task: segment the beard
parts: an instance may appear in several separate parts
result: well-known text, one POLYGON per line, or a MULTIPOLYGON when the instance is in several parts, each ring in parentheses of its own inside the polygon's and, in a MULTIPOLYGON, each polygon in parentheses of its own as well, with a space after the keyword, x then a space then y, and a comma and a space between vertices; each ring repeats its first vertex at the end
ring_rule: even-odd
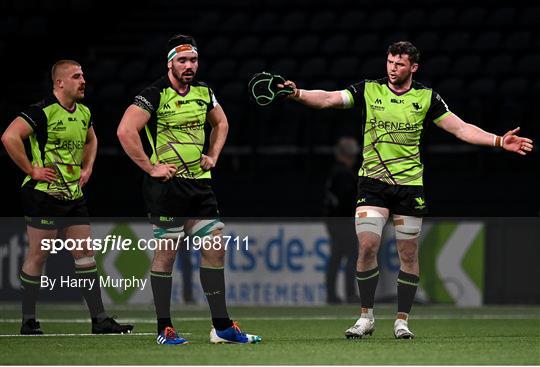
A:
POLYGON ((387 76, 389 80, 390 84, 397 86, 401 86, 407 82, 412 74, 413 73, 407 73, 407 74, 400 77, 401 76, 398 76, 392 81, 391 77, 390 79, 390 74, 387 75, 387 76))
MULTIPOLYGON (((189 84, 189 81, 187 81, 187 78, 177 71, 173 68, 171 69, 173 77, 180 83, 183 84, 189 84)), ((192 79, 194 78, 195 74, 193 71, 191 71, 192 75, 188 76, 192 79)))

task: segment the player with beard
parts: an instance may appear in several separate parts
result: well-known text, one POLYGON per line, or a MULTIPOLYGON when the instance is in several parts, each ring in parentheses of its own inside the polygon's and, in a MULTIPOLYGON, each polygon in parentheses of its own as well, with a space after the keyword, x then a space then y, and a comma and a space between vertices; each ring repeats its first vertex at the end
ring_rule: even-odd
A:
MULTIPOLYGON (((221 221, 216 199, 211 186, 211 169, 216 166, 228 132, 228 123, 224 111, 217 101, 212 91, 205 83, 194 80, 198 67, 198 52, 196 42, 191 36, 177 35, 169 40, 167 57, 168 73, 136 96, 132 105, 127 108, 118 128, 118 137, 126 153, 144 172, 143 193, 150 220, 154 227, 154 236, 159 239, 176 239, 185 235, 214 243, 220 243, 224 225, 221 221), (150 158, 145 152, 139 132, 144 128, 150 148, 150 158), (203 149, 206 138, 204 128, 207 121, 211 126, 208 151, 204 154, 203 149)), ((224 259, 225 249, 221 246, 207 250, 201 249, 200 281, 210 307, 213 326, 210 332, 210 342, 215 343, 258 343, 261 337, 244 333, 229 317, 225 300, 224 259)), ((177 249, 173 249, 163 246, 155 251, 151 269, 151 282, 157 319, 157 344, 184 344, 188 341, 176 332, 171 321, 170 306, 172 282, 172 271, 177 249)))
POLYGON ((361 112, 360 121, 364 126, 363 162, 359 172, 358 189, 356 208, 356 228, 359 244, 359 252, 356 276, 361 298, 361 315, 357 322, 345 332, 346 338, 360 338, 364 335, 371 335, 375 328, 373 312, 374 297, 379 275, 377 259, 383 227, 391 214, 395 228, 400 265, 397 282, 398 306, 394 329, 395 338, 410 339, 414 337, 408 326, 408 318, 419 281, 418 244, 423 216, 428 212, 423 190, 423 167, 419 149, 424 127, 431 122, 469 144, 492 146, 523 155, 532 150, 532 140, 514 135, 519 131, 519 127, 501 136, 487 132, 472 124, 467 123, 451 112, 441 97, 434 91, 414 81, 413 76, 419 66, 419 52, 410 42, 402 41, 390 45, 387 52, 386 69, 388 77, 377 80, 366 80, 339 91, 308 90, 298 89, 291 80, 277 87, 290 87, 293 91, 289 98, 314 108, 348 108, 357 107, 361 112))
MULTIPOLYGON (((27 108, 16 117, 3 134, 2 141, 9 155, 21 170, 27 174, 22 186, 22 197, 24 213, 26 217, 29 248, 20 274, 22 294, 22 319, 21 334, 44 334, 36 317, 36 305, 40 284, 40 277, 49 252, 41 247, 41 240, 55 238, 86 239, 90 237, 89 216, 82 189, 91 176, 97 149, 97 140, 92 123, 90 110, 80 102, 84 98, 85 81, 81 65, 74 60, 59 60, 52 69, 53 92, 42 101, 27 108), (32 163, 26 155, 24 144, 25 139, 30 142, 32 163)), ((75 261, 75 276, 80 284, 91 284, 87 280, 93 281, 94 286, 80 287, 90 312, 92 321, 92 333, 128 333, 133 329, 133 325, 121 325, 107 315, 104 310, 94 254, 91 249, 71 251, 75 261)))

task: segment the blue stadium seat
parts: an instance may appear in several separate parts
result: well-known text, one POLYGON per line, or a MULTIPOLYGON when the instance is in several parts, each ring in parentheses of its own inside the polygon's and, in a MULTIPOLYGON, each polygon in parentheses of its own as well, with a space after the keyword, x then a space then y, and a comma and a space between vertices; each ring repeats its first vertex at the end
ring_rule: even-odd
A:
POLYGON ((368 58, 362 65, 359 74, 359 78, 366 79, 377 79, 386 76, 386 55, 381 55, 383 56, 379 56, 368 58))
POLYGON ((288 57, 287 58, 283 58, 276 60, 276 62, 269 67, 269 71, 283 76, 283 77, 294 78, 296 75, 298 67, 298 63, 296 59, 288 57))
POLYGON ((421 54, 428 53, 435 50, 438 50, 440 46, 440 37, 439 33, 432 31, 420 33, 417 37, 412 39, 413 44, 418 48, 421 54))
POLYGON ((479 78, 481 79, 476 79, 468 82, 467 85, 468 85, 467 94, 469 95, 484 96, 488 96, 493 95, 499 92, 496 87, 497 87, 495 80, 491 78, 479 78))
POLYGON ((414 9, 405 12, 398 17, 398 22, 399 26, 403 29, 416 29, 414 28, 422 29, 425 27, 426 19, 427 19, 426 12, 422 9, 414 9))
POLYGON ((261 54, 273 57, 284 53, 288 53, 290 41, 289 38, 282 36, 278 36, 269 38, 260 46, 259 51, 261 54))
POLYGON ((328 71, 327 66, 327 58, 319 57, 316 57, 305 60, 299 69, 298 76, 302 78, 316 78, 323 75, 328 71))
POLYGON ((120 69, 118 75, 119 80, 124 82, 129 83, 135 82, 144 78, 146 69, 147 69, 147 63, 143 60, 135 60, 130 62, 123 65, 120 69))
POLYGON ((540 7, 533 7, 529 8, 523 8, 520 15, 519 20, 517 23, 518 24, 529 27, 538 26, 540 25, 540 7))
POLYGON ((533 75, 537 74, 538 68, 540 64, 540 54, 536 53, 537 54, 526 55, 521 58, 517 64, 515 71, 517 75, 518 74, 529 77, 533 75))
POLYGON ((494 10, 492 14, 487 17, 485 24, 487 26, 491 26, 499 28, 509 26, 511 26, 515 24, 516 13, 516 9, 512 8, 500 8, 494 10))
POLYGON ((367 17, 366 12, 362 11, 350 10, 352 11, 345 11, 337 20, 335 25, 336 29, 340 30, 351 31, 360 29, 366 21, 367 17))
POLYGON ((243 31, 248 23, 249 25, 252 17, 246 13, 240 12, 238 13, 234 13, 224 19, 222 25, 221 23, 219 29, 226 31, 243 31))
POLYGON ((239 56, 247 55, 260 52, 261 50, 259 46, 261 42, 259 38, 255 36, 247 36, 239 39, 230 47, 229 51, 230 55, 239 56))
POLYGON ((262 58, 253 58, 242 61, 236 69, 236 78, 239 80, 243 80, 246 84, 249 79, 253 74, 264 71, 266 70, 267 64, 266 60, 262 58))
POLYGON ((456 22, 456 10, 449 8, 442 8, 433 11, 430 15, 429 21, 427 19, 427 24, 432 27, 437 28, 442 28, 454 26, 456 22))
POLYGON ((482 58, 475 54, 471 55, 464 55, 457 58, 453 64, 452 69, 455 75, 462 76, 466 77, 476 75, 479 71, 482 64, 482 58))
POLYGON ((205 11, 203 12, 199 12, 199 17, 195 23, 197 24, 199 29, 203 29, 207 31, 212 32, 222 24, 222 19, 221 12, 215 11, 205 11))
POLYGON ((449 78, 443 80, 435 85, 434 88, 444 99, 446 95, 447 96, 458 95, 463 94, 465 84, 463 79, 459 78, 449 78))
POLYGON ((0 17, 0 32, 3 36, 3 38, 6 37, 6 39, 11 36, 16 34, 19 30, 19 22, 17 18, 8 16, 2 16, 4 17, 0 17))
POLYGON ((452 52, 464 50, 470 48, 470 34, 467 32, 463 32, 459 31, 461 32, 450 33, 442 40, 441 50, 448 52, 452 52))
POLYGON ((309 35, 305 36, 302 36, 294 40, 291 45, 290 50, 293 54, 301 56, 307 56, 315 54, 318 50, 318 47, 320 42, 319 38, 313 35, 309 35))
POLYGON ((343 57, 335 59, 334 63, 330 67, 329 74, 334 77, 341 77, 350 79, 350 78, 358 75, 359 69, 359 61, 358 57, 351 56, 349 57, 343 57))
POLYGON ((110 59, 104 58, 98 62, 89 70, 88 70, 91 77, 90 81, 93 83, 99 83, 103 81, 109 81, 115 79, 117 75, 117 71, 119 70, 119 61, 116 59, 110 59))
POLYGON ((500 91, 503 95, 512 96, 519 96, 527 93, 528 89, 529 81, 525 78, 510 78, 503 81, 500 86, 500 91))
POLYGON ((257 15, 252 24, 252 30, 256 32, 263 31, 269 31, 274 29, 275 25, 279 23, 280 16, 275 13, 268 12, 264 12, 257 15))
POLYGON ((208 80, 214 80, 219 81, 232 79, 235 74, 237 63, 235 59, 228 58, 226 59, 222 59, 213 64, 209 70, 207 74, 208 76, 208 80))
POLYGON ((376 33, 366 33, 360 35, 353 41, 351 46, 350 51, 356 55, 361 54, 361 55, 370 54, 377 52, 384 52, 385 50, 384 46, 380 44, 380 36, 376 33))
POLYGON ((506 38, 505 43, 505 47, 510 50, 521 50, 526 49, 532 46, 533 41, 532 39, 532 35, 530 31, 519 31, 517 32, 509 33, 506 38))
POLYGON ((38 39, 44 37, 48 34, 48 29, 49 23, 48 18, 36 16, 26 18, 20 27, 20 34, 19 32, 20 37, 27 39, 38 39), (40 30, 37 33, 36 30, 40 30))
POLYGON ((496 31, 488 31, 490 32, 485 32, 478 34, 472 43, 472 49, 480 51, 491 51, 499 49, 502 43, 502 37, 500 32, 496 31))
POLYGON ((457 17, 459 28, 464 27, 481 28, 487 15, 487 9, 480 7, 473 7, 468 9, 464 9, 462 13, 457 17))
POLYGON ((380 30, 384 28, 389 28, 391 24, 395 23, 397 16, 396 11, 388 9, 384 10, 379 10, 371 14, 368 18, 367 23, 369 24, 369 28, 373 30, 380 30))
POLYGON ((323 52, 331 57, 335 56, 337 54, 348 53, 349 51, 350 42, 348 36, 344 34, 338 34, 333 36, 325 38, 320 48, 323 52))
POLYGON ((428 77, 447 76, 450 69, 451 62, 449 57, 442 55, 441 56, 437 56, 427 59, 424 63, 419 70, 422 74, 428 77))
POLYGON ((488 58, 487 63, 484 71, 488 74, 496 77, 505 74, 512 72, 514 66, 513 61, 513 57, 509 54, 499 54, 488 58))
POLYGON ((380 51, 386 52, 388 46, 393 43, 395 42, 402 41, 410 41, 409 33, 405 32, 394 32, 387 35, 384 40, 381 48, 382 50, 380 51))
POLYGON ((308 28, 313 31, 327 31, 334 28, 334 25, 336 21, 336 13, 331 11, 325 10, 327 11, 317 13, 312 16, 309 22, 308 28))
POLYGON ((201 56, 205 54, 205 57, 220 56, 227 54, 231 47, 232 40, 228 37, 223 36, 219 36, 212 39, 206 43, 203 43, 200 48, 201 48, 201 56))
POLYGON ((282 18, 279 28, 287 32, 288 33, 292 31, 301 31, 305 29, 307 22, 307 16, 306 12, 292 12, 294 13, 285 14, 282 18))

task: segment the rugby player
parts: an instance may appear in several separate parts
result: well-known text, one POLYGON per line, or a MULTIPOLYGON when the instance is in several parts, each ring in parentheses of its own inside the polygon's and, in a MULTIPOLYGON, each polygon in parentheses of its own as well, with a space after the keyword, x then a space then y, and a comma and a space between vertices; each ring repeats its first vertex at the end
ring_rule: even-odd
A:
MULTIPOLYGON (((212 90, 203 82, 195 80, 198 67, 198 52, 196 42, 191 36, 177 35, 169 39, 167 59, 168 73, 138 94, 131 105, 127 108, 118 128, 118 137, 126 153, 144 172, 143 193, 150 220, 154 227, 154 237, 161 239, 176 239, 185 235, 220 243, 221 231, 225 226, 220 220, 217 203, 211 184, 211 169, 216 166, 228 132, 228 121, 212 90), (212 128, 209 139, 208 153, 203 154, 203 147, 206 139, 204 128, 207 121, 212 128), (143 128, 151 150, 151 158, 146 154, 139 133, 143 128)), ((210 343, 258 343, 261 337, 244 333, 229 317, 225 297, 224 262, 225 249, 222 245, 208 250, 201 250, 200 281, 210 307, 213 327, 210 332, 210 343)), ((172 281, 172 271, 177 249, 164 246, 155 251, 151 269, 151 281, 157 320, 157 343, 177 345, 189 342, 174 330, 170 315, 170 304, 172 281)))
MULTIPOLYGON (((44 334, 36 317, 36 306, 43 267, 49 252, 41 248, 41 240, 59 238, 84 239, 90 237, 89 216, 82 189, 91 176, 97 149, 97 140, 92 123, 90 110, 80 102, 85 94, 85 81, 81 65, 74 60, 60 60, 53 65, 51 74, 53 85, 53 92, 39 103, 30 106, 19 114, 11 123, 2 136, 2 141, 10 157, 26 175, 22 185, 22 199, 27 228, 29 247, 20 275, 22 294, 22 319, 21 334, 44 334), (26 155, 24 144, 27 139, 30 143, 32 162, 26 155)), ((79 280, 89 280, 76 283, 85 285, 80 287, 90 312, 92 323, 92 334, 132 332, 133 326, 119 324, 105 313, 103 304, 94 254, 91 249, 71 251, 75 261, 75 277, 79 280)))
POLYGON ((365 80, 338 91, 308 90, 299 89, 291 80, 277 86, 293 89, 288 98, 317 109, 358 107, 361 112, 360 121, 364 125, 363 164, 359 171, 357 203, 355 220, 359 246, 359 252, 356 276, 361 298, 361 315, 357 322, 345 332, 346 338, 359 338, 373 333, 375 326, 373 311, 375 292, 379 276, 377 258, 383 227, 391 214, 394 225, 400 262, 400 269, 397 281, 398 304, 394 330, 395 338, 410 339, 414 337, 408 326, 408 318, 419 282, 418 241, 421 232, 422 218, 428 211, 423 189, 423 168, 419 147, 426 124, 432 123, 470 144, 490 146, 525 155, 533 149, 532 140, 517 136, 519 127, 508 132, 502 136, 487 132, 472 124, 467 123, 451 112, 441 96, 434 91, 413 80, 413 76, 419 67, 419 50, 409 42, 401 41, 390 45, 387 52, 386 69, 387 77, 377 80, 365 80))

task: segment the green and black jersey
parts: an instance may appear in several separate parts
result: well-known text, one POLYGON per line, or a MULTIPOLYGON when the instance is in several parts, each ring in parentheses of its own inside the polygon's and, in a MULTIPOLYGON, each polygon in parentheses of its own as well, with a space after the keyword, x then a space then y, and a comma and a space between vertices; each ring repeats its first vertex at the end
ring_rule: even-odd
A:
POLYGON ((347 107, 359 107, 362 112, 362 120, 364 124, 363 163, 358 176, 369 177, 393 185, 422 185, 423 167, 420 156, 420 145, 425 121, 438 122, 451 113, 442 98, 434 91, 414 81, 410 90, 399 95, 389 88, 387 78, 376 80, 367 80, 350 86, 344 91, 347 107))
POLYGON ((88 129, 92 126, 90 110, 82 104, 76 103, 74 108, 70 111, 61 106, 55 96, 51 95, 39 103, 30 106, 17 115, 24 119, 31 127, 33 131, 29 138, 33 165, 52 168, 56 171, 57 180, 52 183, 32 180, 28 175, 23 182, 23 186, 32 185, 34 189, 44 192, 60 200, 75 200, 84 196, 79 184, 84 148, 86 142, 88 129))
POLYGON ((200 164, 205 140, 205 126, 207 115, 218 103, 212 91, 205 83, 199 82, 192 83, 184 94, 178 93, 173 87, 168 77, 166 75, 145 89, 136 96, 133 104, 145 110, 152 115, 145 128, 147 137, 152 149, 151 161, 153 165, 158 161, 164 164, 173 164, 177 166, 176 178, 199 179, 211 178, 211 173, 202 169, 200 164))

